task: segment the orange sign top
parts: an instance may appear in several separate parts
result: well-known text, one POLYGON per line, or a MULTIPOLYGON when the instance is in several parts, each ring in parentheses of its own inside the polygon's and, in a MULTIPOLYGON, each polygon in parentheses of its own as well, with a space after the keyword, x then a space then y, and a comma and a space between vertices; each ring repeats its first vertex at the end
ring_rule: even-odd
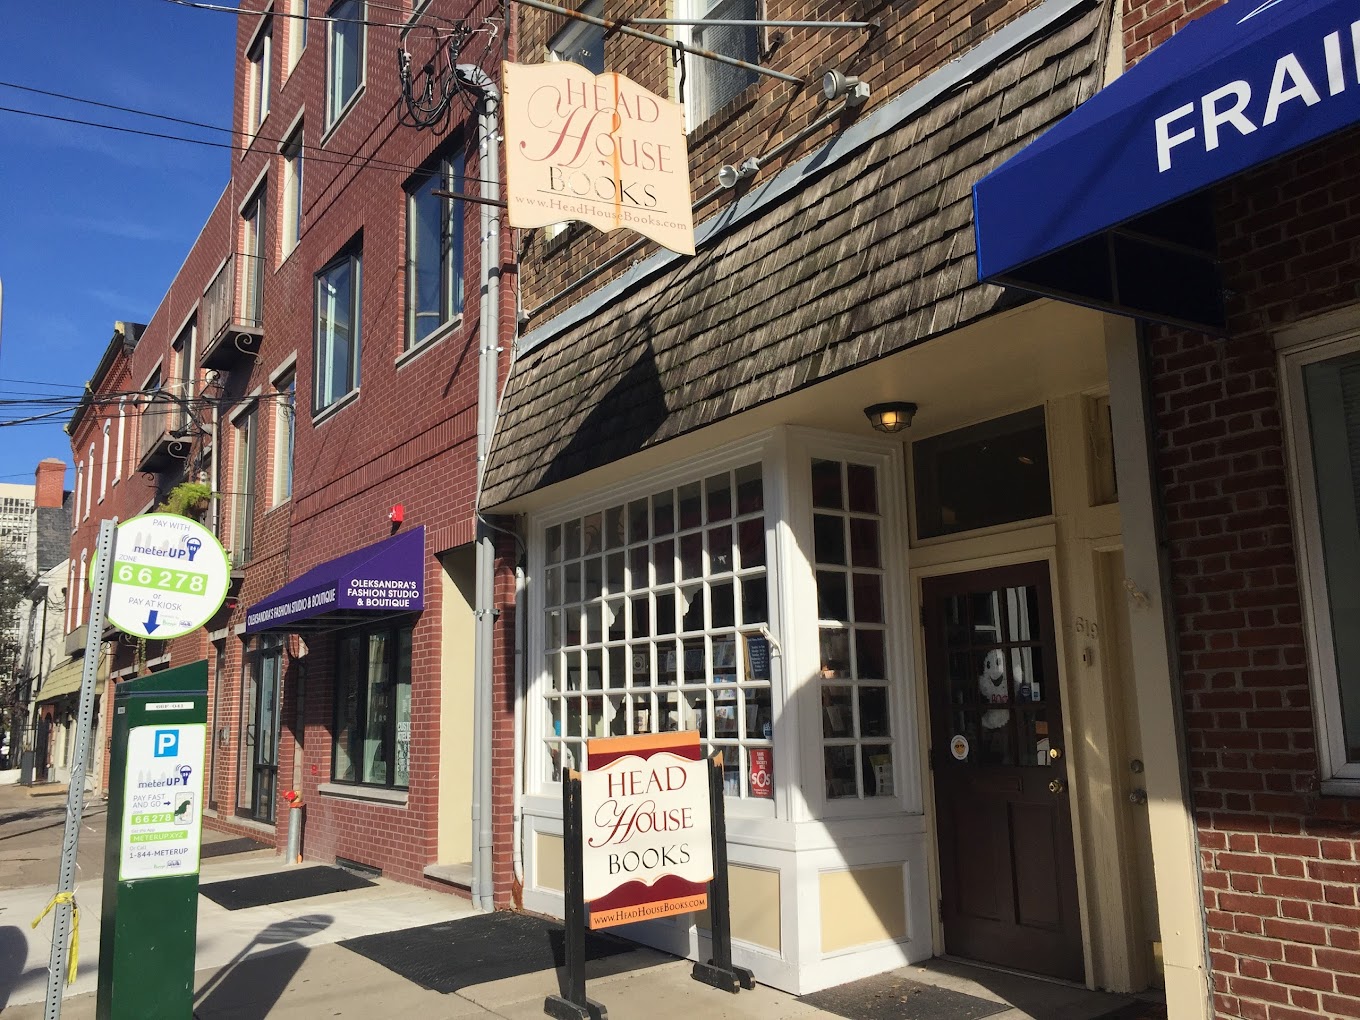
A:
POLYGON ((504 110, 509 224, 529 228, 578 219, 607 232, 622 228, 634 230, 681 254, 695 254, 687 150, 682 107, 654 94, 614 71, 597 75, 570 61, 537 65, 504 63, 504 110))

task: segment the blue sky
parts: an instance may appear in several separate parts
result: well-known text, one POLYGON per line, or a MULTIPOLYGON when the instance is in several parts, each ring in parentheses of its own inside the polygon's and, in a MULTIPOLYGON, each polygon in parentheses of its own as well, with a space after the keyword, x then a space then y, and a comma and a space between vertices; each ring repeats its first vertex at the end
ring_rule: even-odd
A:
MULTIPOLYGON (((0 279, 3 283, 3 333, 0 337, 0 423, 55 409, 49 406, 18 406, 13 400, 78 394, 111 338, 115 320, 148 321, 228 180, 229 150, 147 138, 0 111, 0 279)), ((8 9, 0 37, 0 81, 230 127, 235 15, 186 8, 163 0, 45 0, 8 9)), ((64 414, 45 423, 0 427, 0 481, 31 483, 37 461, 54 455, 72 464, 64 414)), ((40 96, 0 85, 0 106, 219 141, 226 135, 40 96)))

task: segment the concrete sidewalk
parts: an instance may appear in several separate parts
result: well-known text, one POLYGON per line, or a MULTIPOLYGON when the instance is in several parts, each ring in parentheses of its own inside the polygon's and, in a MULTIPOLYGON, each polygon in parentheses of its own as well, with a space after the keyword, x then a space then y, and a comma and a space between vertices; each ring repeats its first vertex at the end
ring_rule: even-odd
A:
MULTIPOLYGON (((472 915, 468 902, 460 898, 379 879, 372 887, 229 911, 203 896, 199 898, 195 1016, 201 1020, 229 1020, 399 1017, 428 1020, 494 1017, 517 1020, 543 1017, 543 998, 558 991, 558 972, 550 969, 464 987, 447 994, 431 991, 337 943, 359 936, 398 931, 472 915)), ((0 1012, 5 1020, 40 1020, 44 1014, 52 916, 33 930, 28 926, 54 893, 66 798, 9 790, 0 791, 0 1012)), ((614 1020, 770 1020, 834 1015, 764 985, 733 996, 693 981, 689 962, 640 947, 587 964, 588 995, 606 1006, 614 1020)), ((1132 1002, 1128 998, 938 960, 922 966, 902 968, 890 977, 965 993, 995 1004, 995 1020, 1093 1020, 1132 1002)), ((78 981, 64 992, 62 1016, 71 1020, 94 1018, 98 962, 104 814, 102 801, 89 804, 82 822, 77 898, 82 911, 78 981)), ((271 848, 203 860, 200 879, 206 883, 287 869, 271 848)), ((906 1000, 888 992, 881 1016, 918 1017, 906 1000)), ((205 844, 233 838, 204 829, 205 844)), ((884 1000, 883 992, 871 990, 868 997, 884 1000)))

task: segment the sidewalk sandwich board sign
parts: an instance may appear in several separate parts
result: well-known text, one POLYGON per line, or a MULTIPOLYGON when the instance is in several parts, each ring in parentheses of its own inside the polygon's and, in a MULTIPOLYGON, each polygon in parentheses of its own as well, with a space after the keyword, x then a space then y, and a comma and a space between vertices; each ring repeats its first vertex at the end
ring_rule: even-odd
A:
POLYGON ((198 522, 178 514, 152 513, 131 518, 119 524, 106 619, 121 631, 140 638, 165 640, 185 635, 210 620, 222 606, 230 581, 230 566, 227 554, 213 533, 198 522))
POLYGON ((588 771, 581 776, 584 880, 584 894, 591 929, 706 909, 708 884, 713 878, 707 760, 703 759, 697 731, 590 740, 587 744, 588 771))
POLYGON ((693 979, 733 993, 755 987, 752 971, 732 963, 722 755, 704 758, 698 732, 688 731, 591 740, 586 743, 587 773, 572 772, 563 777, 565 974, 562 994, 545 998, 544 1013, 559 1020, 606 1020, 607 1008, 585 995, 585 928, 598 928, 649 920, 671 914, 709 909, 713 958, 694 963, 693 979))

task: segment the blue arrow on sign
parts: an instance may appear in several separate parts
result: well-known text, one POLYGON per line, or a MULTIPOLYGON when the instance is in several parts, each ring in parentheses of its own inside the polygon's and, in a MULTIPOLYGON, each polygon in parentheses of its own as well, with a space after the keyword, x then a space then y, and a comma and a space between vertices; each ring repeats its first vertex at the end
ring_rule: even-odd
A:
POLYGON ((158 618, 158 610, 152 609, 148 611, 148 616, 144 626, 148 634, 153 633, 159 627, 158 618))

